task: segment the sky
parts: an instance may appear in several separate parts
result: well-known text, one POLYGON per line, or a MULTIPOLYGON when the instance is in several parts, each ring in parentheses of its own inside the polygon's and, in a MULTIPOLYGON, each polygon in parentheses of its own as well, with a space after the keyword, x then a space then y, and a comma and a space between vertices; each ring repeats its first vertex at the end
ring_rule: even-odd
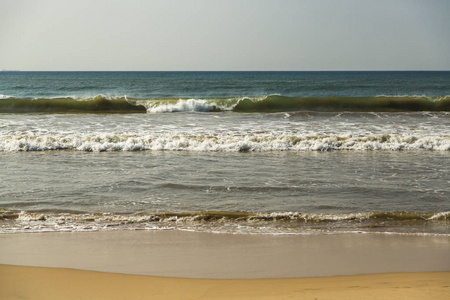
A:
POLYGON ((450 70, 450 0, 225 0, 112 0, 108 1, 88 0, 0 0, 0 69, 34 71, 236 71, 292 70, 303 71, 328 70, 450 70))

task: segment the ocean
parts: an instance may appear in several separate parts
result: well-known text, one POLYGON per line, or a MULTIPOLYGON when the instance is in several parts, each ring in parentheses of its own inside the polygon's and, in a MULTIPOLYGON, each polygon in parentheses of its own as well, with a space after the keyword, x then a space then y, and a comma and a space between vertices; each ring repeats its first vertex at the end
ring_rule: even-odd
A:
POLYGON ((365 233, 450 236, 450 72, 412 72, 0 72, 0 234, 23 232, 55 232, 129 230, 178 230, 243 234, 308 234, 365 233))

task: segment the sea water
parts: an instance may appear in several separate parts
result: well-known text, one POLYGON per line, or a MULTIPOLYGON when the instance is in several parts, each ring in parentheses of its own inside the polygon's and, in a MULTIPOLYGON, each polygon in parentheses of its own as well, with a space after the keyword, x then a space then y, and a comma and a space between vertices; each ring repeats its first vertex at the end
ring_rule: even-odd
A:
POLYGON ((0 233, 56 231, 141 230, 172 229, 231 233, 302 234, 352 232, 358 233, 375 232, 386 234, 427 234, 450 235, 450 72, 0 72, 0 233))

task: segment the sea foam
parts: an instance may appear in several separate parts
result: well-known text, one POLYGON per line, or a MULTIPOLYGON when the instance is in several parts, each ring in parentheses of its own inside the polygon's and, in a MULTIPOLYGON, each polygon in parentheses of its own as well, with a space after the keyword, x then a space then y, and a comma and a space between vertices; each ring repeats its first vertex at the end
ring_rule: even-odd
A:
POLYGON ((385 134, 362 136, 331 136, 319 135, 315 136, 301 135, 294 136, 290 135, 249 134, 243 135, 200 135, 142 134, 105 133, 91 134, 36 134, 28 131, 28 133, 12 134, 0 136, 0 151, 34 151, 67 150, 100 152, 105 151, 141 151, 145 150, 162 151, 203 151, 207 152, 218 151, 234 152, 261 151, 325 151, 348 150, 369 150, 373 151, 382 150, 389 151, 412 150, 423 150, 450 151, 450 136, 430 136, 396 135, 385 134))
POLYGON ((414 230, 414 226, 445 227, 448 221, 449 212, 430 213, 420 212, 373 212, 342 214, 316 214, 296 212, 247 212, 243 211, 235 212, 207 211, 187 213, 164 213, 133 215, 106 213, 48 213, 21 211, 13 211, 0 209, 0 222, 4 222, 0 229, 0 233, 33 232, 96 231, 121 230, 164 230, 171 229, 228 233, 289 234, 302 234, 351 232, 358 233, 364 232, 431 235, 450 235, 439 231, 426 233, 414 230), (412 226, 405 232, 403 224, 412 226), (383 231, 376 230, 381 225, 383 231))
POLYGON ((148 108, 147 111, 151 113, 176 112, 210 112, 216 110, 216 106, 209 103, 205 100, 192 99, 182 100, 181 99, 175 104, 162 104, 158 106, 148 108))

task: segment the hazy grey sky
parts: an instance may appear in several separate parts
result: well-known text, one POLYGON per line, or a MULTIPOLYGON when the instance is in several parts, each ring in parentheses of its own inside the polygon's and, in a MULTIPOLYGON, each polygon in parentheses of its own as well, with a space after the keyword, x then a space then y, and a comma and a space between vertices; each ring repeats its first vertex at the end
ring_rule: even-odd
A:
POLYGON ((103 1, 89 0, 64 1, 60 0, 0 0, 0 69, 39 70, 396 70, 450 70, 450 0, 148 0, 144 1, 126 0, 103 1))

